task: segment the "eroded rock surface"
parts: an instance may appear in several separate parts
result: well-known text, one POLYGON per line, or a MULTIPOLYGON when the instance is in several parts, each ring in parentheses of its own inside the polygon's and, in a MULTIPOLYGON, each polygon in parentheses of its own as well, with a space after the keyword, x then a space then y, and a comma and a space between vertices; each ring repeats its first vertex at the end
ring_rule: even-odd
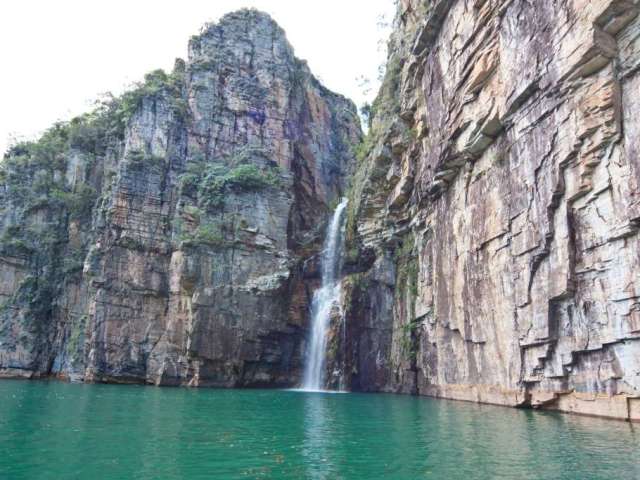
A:
POLYGON ((400 2, 384 86, 373 107, 372 129, 358 165, 351 194, 344 303, 347 314, 347 369, 353 389, 397 391, 508 405, 531 406, 640 420, 640 176, 638 111, 640 103, 640 8, 637 1, 595 0, 528 1, 524 0, 404 0, 400 2))
POLYGON ((640 420, 640 100, 640 2, 636 0, 400 0, 384 84, 372 110, 371 131, 360 146, 357 165, 351 164, 351 149, 361 138, 353 104, 323 88, 294 55, 281 30, 266 16, 251 10, 230 14, 191 40, 188 62, 177 62, 173 74, 152 73, 138 90, 106 103, 99 111, 51 130, 37 143, 14 146, 0 170, 0 375, 9 376, 57 375, 78 380, 214 386, 294 385, 300 377, 311 293, 318 283, 317 257, 328 212, 350 183, 341 303, 328 336, 328 384, 364 391, 391 391, 640 420))
POLYGON ((343 192, 352 157, 351 148, 361 137, 355 105, 321 86, 303 61, 296 59, 283 31, 267 15, 250 9, 228 14, 190 39, 188 61, 177 61, 173 73, 153 72, 139 88, 105 104, 100 110, 48 131, 40 142, 16 145, 2 164, 0 183, 0 225, 2 232, 0 267, 0 376, 56 375, 77 380, 220 386, 293 385, 300 377, 308 304, 315 279, 305 277, 303 263, 321 249, 322 221, 343 192))

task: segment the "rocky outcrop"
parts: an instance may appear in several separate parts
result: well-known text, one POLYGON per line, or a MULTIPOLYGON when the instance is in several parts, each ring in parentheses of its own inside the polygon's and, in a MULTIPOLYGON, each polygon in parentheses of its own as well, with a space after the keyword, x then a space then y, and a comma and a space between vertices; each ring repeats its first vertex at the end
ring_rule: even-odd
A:
POLYGON ((190 39, 188 61, 177 61, 173 73, 152 72, 137 89, 104 103, 97 111, 52 128, 37 142, 15 145, 6 156, 0 170, 0 375, 26 377, 52 375, 87 381, 144 382, 156 384, 226 386, 295 385, 300 375, 308 305, 316 274, 303 266, 322 247, 322 220, 343 192, 352 157, 351 148, 361 136, 354 104, 320 86, 304 62, 297 59, 282 30, 267 15, 248 9, 227 15, 190 39))
POLYGON ((347 369, 352 389, 410 392, 441 397, 516 406, 529 406, 627 419, 640 420, 640 179, 638 107, 640 103, 640 4, 630 0, 565 0, 554 2, 532 2, 524 0, 401 0, 384 83, 374 107, 370 134, 363 145, 350 196, 345 292, 347 369))

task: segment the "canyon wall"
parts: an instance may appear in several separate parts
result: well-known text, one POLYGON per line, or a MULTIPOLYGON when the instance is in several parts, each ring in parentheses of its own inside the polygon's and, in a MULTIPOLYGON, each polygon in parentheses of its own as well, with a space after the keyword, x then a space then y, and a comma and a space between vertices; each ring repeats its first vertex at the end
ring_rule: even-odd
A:
POLYGON ((153 72, 134 90, 103 102, 96 111, 50 129, 39 141, 18 144, 9 151, 0 168, 0 376, 57 376, 78 380, 205 386, 286 386, 299 384, 309 323, 309 301, 318 284, 318 258, 328 214, 348 190, 340 309, 334 309, 327 353, 327 384, 359 391, 387 391, 640 420, 640 2, 636 0, 400 0, 382 89, 370 110, 369 133, 362 139, 354 104, 322 87, 293 52, 281 29, 265 14, 246 10, 227 15, 190 40, 188 61, 177 61, 173 73, 153 72))
POLYGON ((529 1, 525 0, 401 0, 390 47, 386 78, 372 109, 371 129, 359 155, 350 197, 344 288, 347 340, 340 348, 352 389, 402 392, 515 406, 529 406, 636 420, 640 420, 640 121, 640 21, 638 1, 594 0, 529 1))
POLYGON ((173 73, 151 72, 142 85, 118 98, 107 99, 96 111, 49 129, 39 141, 18 144, 7 153, 0 169, 0 376, 19 377, 58 376, 75 380, 206 386, 262 386, 295 385, 301 373, 308 304, 318 276, 312 260, 322 246, 323 221, 343 193, 353 156, 351 147, 360 141, 360 125, 353 103, 327 90, 312 76, 305 62, 297 59, 282 30, 267 15, 251 9, 229 14, 190 39, 188 61, 177 60, 173 73))

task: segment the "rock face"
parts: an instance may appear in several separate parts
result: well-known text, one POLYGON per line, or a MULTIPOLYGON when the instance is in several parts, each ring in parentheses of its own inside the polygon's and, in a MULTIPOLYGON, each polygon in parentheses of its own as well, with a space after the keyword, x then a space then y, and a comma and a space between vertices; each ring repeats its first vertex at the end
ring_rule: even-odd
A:
POLYGON ((267 15, 248 9, 227 15, 190 40, 188 61, 177 61, 174 73, 152 72, 136 90, 108 101, 97 111, 50 129, 39 142, 16 145, 8 154, 0 169, 0 376, 29 376, 55 375, 76 380, 224 386, 293 385, 302 372, 303 342, 315 272, 304 270, 304 262, 320 251, 323 232, 321 221, 343 192, 352 157, 351 148, 361 137, 355 105, 321 86, 303 61, 296 59, 283 31, 267 15))
POLYGON ((346 314, 349 382, 353 389, 409 392, 442 397, 517 406, 530 406, 628 419, 640 420, 640 57, 640 2, 628 0, 563 0, 554 2, 518 0, 401 0, 384 85, 373 107, 372 128, 361 152, 351 191, 344 303, 346 314))
POLYGON ((350 151, 361 139, 355 108, 349 101, 324 89, 294 55, 280 28, 265 15, 251 10, 230 14, 191 39, 188 62, 177 61, 174 73, 153 72, 139 88, 72 122, 55 126, 38 142, 18 145, 9 152, 0 170, 0 376, 59 375, 77 380, 225 386, 291 385, 299 383, 311 293, 318 284, 317 260, 324 231, 322 223, 350 182, 340 309, 335 307, 327 349, 328 383, 362 391, 390 391, 640 420, 640 2, 636 0, 400 0, 383 89, 372 107, 369 133, 359 145, 355 165, 350 151))

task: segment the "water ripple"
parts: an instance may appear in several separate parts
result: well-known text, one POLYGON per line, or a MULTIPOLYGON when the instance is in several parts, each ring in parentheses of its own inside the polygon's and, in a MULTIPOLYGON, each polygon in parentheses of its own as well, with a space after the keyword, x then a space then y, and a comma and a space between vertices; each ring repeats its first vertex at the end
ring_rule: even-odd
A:
POLYGON ((0 479, 56 479, 79 478, 112 479, 197 479, 201 478, 348 479, 497 479, 528 478, 561 480, 594 479, 640 479, 640 437, 635 426, 620 422, 404 396, 364 394, 337 395, 294 391, 199 390, 107 385, 76 385, 53 382, 0 381, 0 479))

